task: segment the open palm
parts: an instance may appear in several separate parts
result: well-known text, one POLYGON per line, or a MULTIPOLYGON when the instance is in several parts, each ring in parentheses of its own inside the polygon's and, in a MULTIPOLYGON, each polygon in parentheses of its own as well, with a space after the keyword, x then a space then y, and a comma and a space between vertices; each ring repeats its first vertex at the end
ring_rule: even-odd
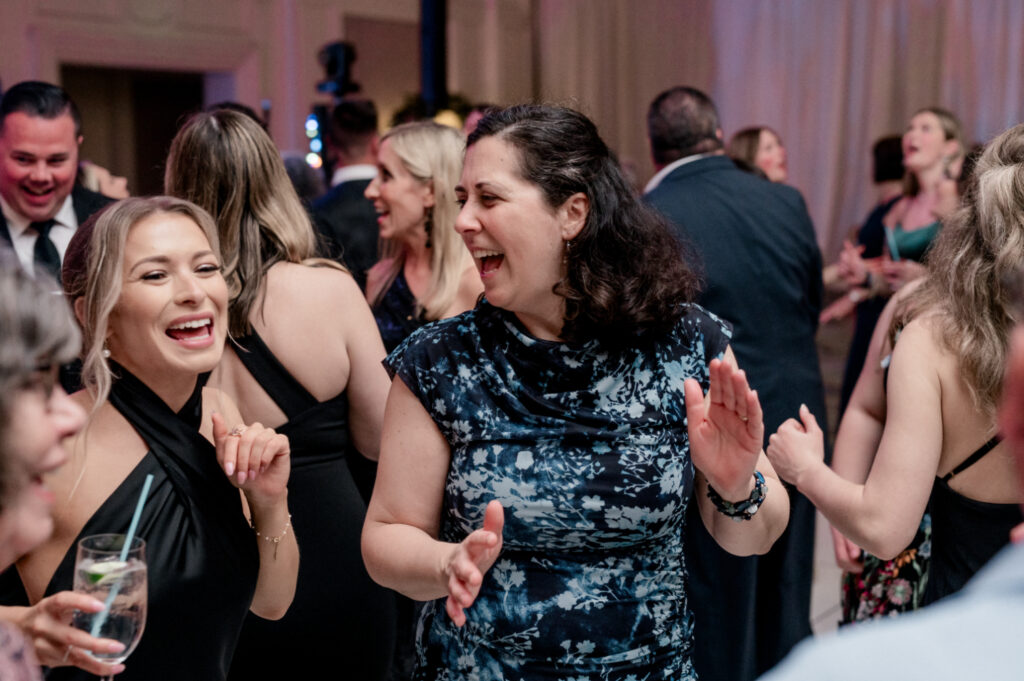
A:
POLYGON ((697 381, 689 378, 684 385, 690 449, 693 462, 723 498, 733 500, 745 497, 749 491, 754 470, 762 448, 764 432, 762 412, 756 392, 749 387, 744 373, 733 365, 716 359, 710 363, 710 380, 709 391, 706 400, 697 381))

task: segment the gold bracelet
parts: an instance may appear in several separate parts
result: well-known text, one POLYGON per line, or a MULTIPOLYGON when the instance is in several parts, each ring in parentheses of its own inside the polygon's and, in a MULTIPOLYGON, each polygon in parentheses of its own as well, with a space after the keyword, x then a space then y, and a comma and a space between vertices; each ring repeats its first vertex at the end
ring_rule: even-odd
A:
POLYGON ((255 533, 257 538, 261 538, 274 544, 274 559, 276 560, 277 556, 278 546, 281 540, 287 535, 288 531, 291 527, 291 513, 288 514, 288 519, 280 535, 276 536, 271 536, 260 534, 251 518, 250 521, 250 525, 255 533))

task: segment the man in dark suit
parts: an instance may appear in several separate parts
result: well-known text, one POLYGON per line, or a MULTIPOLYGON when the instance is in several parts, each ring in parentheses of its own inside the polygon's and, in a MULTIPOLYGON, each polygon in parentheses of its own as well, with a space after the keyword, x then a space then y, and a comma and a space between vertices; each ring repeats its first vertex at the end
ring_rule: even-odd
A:
MULTIPOLYGON (((645 199, 674 223, 682 240, 691 248, 706 282, 699 303, 733 324, 732 348, 752 387, 757 390, 764 412, 766 438, 804 402, 821 421, 825 416, 823 388, 814 339, 822 299, 821 256, 808 212, 798 191, 742 171, 723 153, 722 134, 713 102, 701 91, 681 86, 658 95, 648 112, 648 131, 657 173, 648 185, 645 199)), ((686 535, 691 607, 695 616, 695 666, 700 678, 745 681, 772 667, 796 643, 810 633, 809 616, 814 534, 814 509, 807 499, 791 490, 791 516, 788 528, 766 556, 740 558, 724 552, 707 533, 692 502, 687 520, 686 535)))
POLYGON ((38 81, 25 81, 10 88, 0 100, 0 235, 0 241, 14 249, 23 267, 32 273, 45 272, 58 281, 64 252, 78 226, 92 214, 112 200, 76 184, 79 146, 82 140, 80 115, 77 108, 66 92, 58 86, 38 81))
POLYGON ((376 158, 378 146, 378 115, 373 101, 362 99, 346 99, 339 102, 333 110, 329 149, 336 161, 331 190, 312 205, 315 226, 321 237, 326 255, 345 264, 361 286, 365 288, 366 272, 376 262, 378 238, 377 214, 371 201, 365 198, 364 191, 376 175, 376 158))

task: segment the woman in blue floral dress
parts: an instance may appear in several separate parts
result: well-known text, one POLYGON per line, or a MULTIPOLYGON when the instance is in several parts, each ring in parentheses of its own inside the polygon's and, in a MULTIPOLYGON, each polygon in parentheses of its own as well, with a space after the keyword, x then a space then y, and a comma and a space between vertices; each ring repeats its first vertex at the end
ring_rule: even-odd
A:
POLYGON ((455 225, 476 261, 487 297, 473 311, 423 327, 395 350, 386 363, 396 377, 388 402, 377 483, 364 527, 363 550, 370 574, 382 584, 429 603, 419 624, 416 679, 602 679, 695 679, 689 657, 701 634, 687 607, 683 521, 692 497, 711 533, 727 549, 741 555, 766 551, 785 527, 789 502, 761 449, 763 430, 760 406, 728 348, 729 328, 691 301, 698 284, 664 223, 638 202, 593 124, 580 113, 557 107, 519 106, 487 115, 469 139, 458 197, 463 206, 455 225))

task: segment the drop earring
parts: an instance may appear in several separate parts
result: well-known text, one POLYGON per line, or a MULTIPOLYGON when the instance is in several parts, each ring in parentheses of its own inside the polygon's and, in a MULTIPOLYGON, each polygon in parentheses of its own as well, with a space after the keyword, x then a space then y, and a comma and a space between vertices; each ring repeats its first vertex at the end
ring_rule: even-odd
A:
POLYGON ((432 248, 432 243, 433 213, 433 206, 426 207, 424 228, 426 233, 426 248, 432 248))

